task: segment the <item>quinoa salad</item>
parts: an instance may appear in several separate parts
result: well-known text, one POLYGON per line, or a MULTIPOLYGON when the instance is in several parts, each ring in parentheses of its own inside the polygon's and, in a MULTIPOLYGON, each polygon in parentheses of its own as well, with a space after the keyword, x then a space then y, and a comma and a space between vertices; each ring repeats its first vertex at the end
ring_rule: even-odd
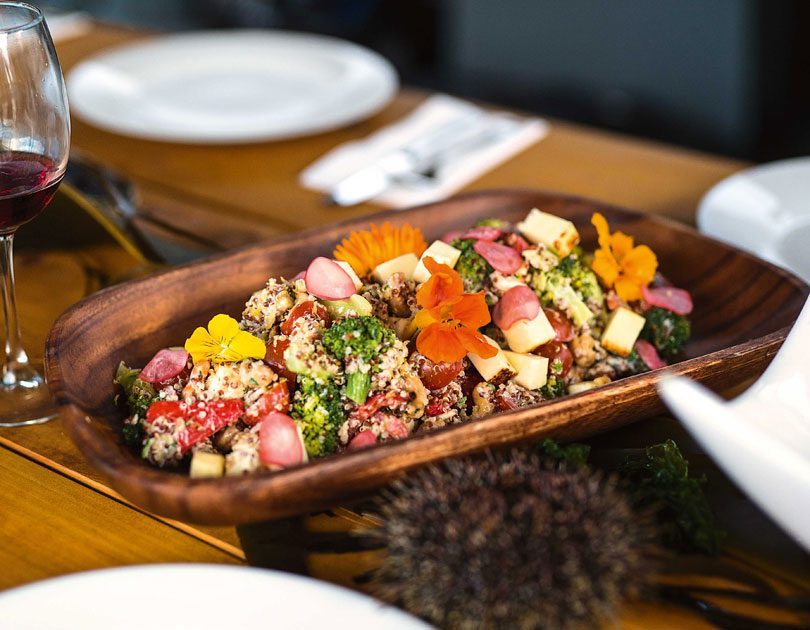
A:
POLYGON ((595 252, 583 251, 574 223, 535 208, 519 223, 488 219, 428 244, 418 228, 385 224, 349 234, 328 257, 317 257, 294 278, 272 277, 248 299, 238 319, 221 313, 192 332, 183 346, 160 349, 142 370, 121 364, 115 377, 118 404, 127 411, 122 426, 123 440, 154 466, 184 470, 193 477, 221 477, 289 467, 346 450, 359 449, 596 388, 618 379, 662 367, 679 354, 690 335, 691 296, 686 290, 672 286, 659 271, 655 252, 620 231, 613 232, 600 212, 591 217, 599 239, 595 252))

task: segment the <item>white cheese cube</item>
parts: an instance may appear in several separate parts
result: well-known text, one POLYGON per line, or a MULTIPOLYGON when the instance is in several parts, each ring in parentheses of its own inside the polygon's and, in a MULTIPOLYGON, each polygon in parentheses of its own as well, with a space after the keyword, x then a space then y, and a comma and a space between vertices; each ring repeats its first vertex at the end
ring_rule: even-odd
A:
POLYGON ((510 351, 504 351, 505 355, 517 372, 513 379, 518 384, 528 389, 533 390, 538 389, 546 384, 547 378, 549 361, 546 357, 530 354, 523 354, 510 351))
POLYGON ((525 219, 516 226, 527 239, 536 244, 544 244, 562 258, 568 256, 580 240, 578 232, 572 222, 536 209, 532 209, 525 219))
POLYGON ((504 352, 495 341, 485 335, 484 337, 488 342, 499 350, 495 356, 486 359, 472 353, 468 353, 467 357, 476 369, 486 381, 495 384, 499 384, 508 380, 513 377, 516 372, 507 358, 504 352))
POLYGON ((396 273, 402 273, 406 280, 410 280, 419 261, 414 253, 407 253, 395 258, 379 264, 374 268, 372 275, 378 282, 385 283, 390 277, 396 273))
POLYGON ((358 290, 364 285, 354 270, 348 262, 335 260, 335 262, 347 273, 352 280, 355 286, 355 289, 358 290))
POLYGON ((424 264, 424 260, 427 256, 433 259, 438 263, 445 264, 453 268, 461 255, 461 251, 440 240, 436 240, 425 251, 422 255, 412 275, 413 280, 420 283, 427 281, 431 275, 424 264))
POLYGON ((625 357, 630 354, 637 339, 645 323, 644 317, 624 307, 620 307, 611 314, 601 339, 602 346, 615 354, 625 357))
POLYGON ((556 336, 555 331, 545 314, 541 307, 533 320, 520 320, 514 324, 508 329, 502 331, 510 349, 519 353, 527 353, 532 351, 538 347, 553 340, 556 336))
POLYGON ((223 454, 197 451, 192 456, 189 473, 191 478, 217 478, 224 476, 225 460, 223 454))

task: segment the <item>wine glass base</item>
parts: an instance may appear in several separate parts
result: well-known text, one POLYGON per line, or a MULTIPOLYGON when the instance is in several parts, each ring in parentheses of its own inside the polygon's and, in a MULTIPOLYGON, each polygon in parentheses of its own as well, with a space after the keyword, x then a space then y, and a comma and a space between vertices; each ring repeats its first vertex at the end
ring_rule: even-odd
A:
POLYGON ((0 384, 0 427, 17 427, 44 423, 54 418, 57 414, 56 406, 51 396, 47 385, 41 377, 32 370, 33 377, 20 379, 13 385, 0 384))

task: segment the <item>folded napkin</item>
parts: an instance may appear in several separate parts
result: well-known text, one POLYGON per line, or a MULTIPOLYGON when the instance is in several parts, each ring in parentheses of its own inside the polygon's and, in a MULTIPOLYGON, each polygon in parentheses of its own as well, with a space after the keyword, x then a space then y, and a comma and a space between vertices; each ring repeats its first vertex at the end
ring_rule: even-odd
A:
POLYGON ((435 164, 430 177, 416 182, 405 179, 396 181, 372 201, 389 207, 400 208, 440 200, 456 192, 483 174, 545 137, 550 129, 548 123, 541 119, 520 117, 504 112, 489 112, 463 100, 444 95, 436 95, 429 98, 403 119, 361 140, 340 145, 301 172, 299 183, 306 188, 329 193, 338 182, 398 150, 431 137, 459 121, 474 126, 473 135, 467 141, 448 145, 444 151, 440 148, 434 152, 435 164))

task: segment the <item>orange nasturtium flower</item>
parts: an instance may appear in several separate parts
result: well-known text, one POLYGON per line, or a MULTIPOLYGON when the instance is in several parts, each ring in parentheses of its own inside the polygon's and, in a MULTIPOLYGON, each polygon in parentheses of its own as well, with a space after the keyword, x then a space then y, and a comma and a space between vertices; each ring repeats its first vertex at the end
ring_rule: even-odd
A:
POLYGON ((462 358, 469 352, 488 359, 497 353, 497 349, 488 343, 484 337, 477 329, 490 322, 490 315, 483 293, 465 294, 460 276, 449 266, 439 263, 427 256, 423 262, 432 275, 417 291, 417 304, 421 307, 414 319, 414 323, 420 330, 416 343, 417 350, 434 362, 453 362, 462 358))
POLYGON ((595 252, 592 268, 607 288, 614 288, 620 299, 626 302, 642 299, 642 287, 648 286, 653 279, 657 268, 657 259, 655 253, 646 245, 634 246, 634 238, 619 231, 611 234, 606 220, 602 214, 597 212, 592 217, 591 221, 597 230, 599 247, 595 252))
POLYGON ((412 253, 419 257, 427 247, 424 237, 419 229, 406 224, 401 227, 394 227, 388 221, 379 226, 371 224, 371 229, 351 233, 347 239, 343 239, 333 252, 334 258, 349 263, 356 273, 360 276, 368 276, 377 265, 407 253, 412 253))
POLYGON ((207 360, 217 363, 233 361, 240 361, 246 358, 263 359, 266 352, 265 344, 262 340, 239 328, 238 322, 233 318, 224 314, 218 314, 210 320, 207 329, 199 326, 185 342, 185 349, 192 357, 194 364, 207 360))

